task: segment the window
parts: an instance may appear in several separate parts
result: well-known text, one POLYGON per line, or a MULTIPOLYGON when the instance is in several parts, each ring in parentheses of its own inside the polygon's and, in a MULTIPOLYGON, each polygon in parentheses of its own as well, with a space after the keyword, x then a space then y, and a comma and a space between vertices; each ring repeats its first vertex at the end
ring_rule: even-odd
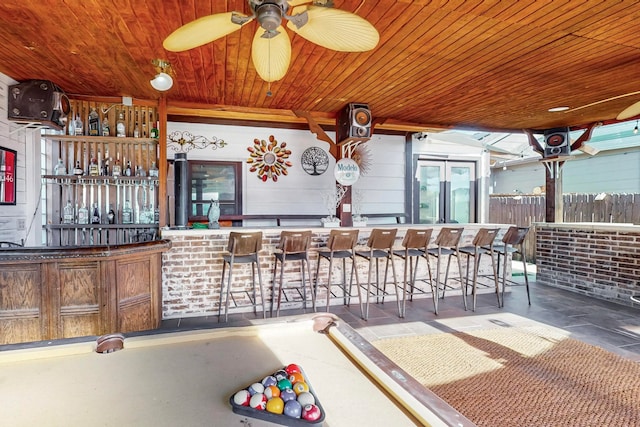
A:
POLYGON ((206 221, 208 208, 211 200, 217 198, 220 204, 221 216, 228 215, 240 215, 242 211, 242 162, 207 161, 189 161, 189 178, 191 201, 188 221, 206 221))

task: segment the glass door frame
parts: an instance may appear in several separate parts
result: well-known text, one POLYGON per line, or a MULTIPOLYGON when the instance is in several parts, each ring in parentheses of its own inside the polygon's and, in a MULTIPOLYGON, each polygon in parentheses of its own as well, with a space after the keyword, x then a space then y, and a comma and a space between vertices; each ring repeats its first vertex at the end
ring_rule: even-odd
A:
POLYGON ((439 218, 435 223, 450 223, 452 208, 452 203, 450 195, 452 190, 451 185, 451 173, 453 168, 460 167, 470 168, 469 195, 469 223, 473 223, 477 222, 478 212, 477 194, 478 190, 477 170, 478 166, 477 161, 471 160, 464 160, 440 158, 426 158, 419 156, 414 156, 412 177, 414 185, 412 186, 413 190, 411 195, 412 205, 412 222, 416 224, 420 224, 420 199, 421 183, 418 179, 420 171, 420 167, 427 166, 435 166, 440 168, 439 210, 438 214, 439 218))

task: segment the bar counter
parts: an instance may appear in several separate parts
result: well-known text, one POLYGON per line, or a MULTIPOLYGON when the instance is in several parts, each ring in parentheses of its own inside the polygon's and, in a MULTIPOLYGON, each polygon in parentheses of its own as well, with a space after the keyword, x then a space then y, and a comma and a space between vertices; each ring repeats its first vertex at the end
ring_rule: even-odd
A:
MULTIPOLYGON (((249 232, 262 231, 263 235, 262 250, 259 254, 267 305, 271 299, 273 267, 273 253, 280 240, 280 232, 287 230, 311 230, 313 234, 310 255, 312 279, 315 280, 317 256, 315 252, 317 248, 325 246, 331 228, 313 227, 268 227, 260 228, 238 227, 225 227, 218 229, 161 229, 161 237, 172 242, 171 249, 162 254, 163 319, 172 319, 186 317, 217 315, 220 297, 220 285, 222 270, 222 255, 226 252, 230 232, 249 232)), ((414 228, 433 228, 432 243, 442 227, 465 227, 460 246, 470 245, 479 228, 501 228, 495 243, 498 243, 511 224, 396 224, 358 227, 359 233, 358 244, 364 246, 373 228, 397 228, 396 247, 401 250, 402 240, 407 229, 414 228)), ((250 286, 251 273, 248 266, 237 266, 234 270, 232 291, 241 290, 250 286)), ((299 268, 294 265, 285 270, 285 282, 300 282, 299 268)), ((357 265, 361 282, 367 279, 367 263, 360 258, 357 265)), ((491 274, 491 267, 489 257, 483 257, 480 266, 480 274, 491 274)), ((403 261, 397 257, 395 263, 398 282, 403 280, 403 261)), ((458 278, 458 272, 453 259, 449 277, 458 278)), ((300 302, 285 304, 281 308, 301 308, 300 302)), ((419 269, 417 277, 427 277, 425 264, 421 263, 425 270, 419 269)), ((460 289, 447 289, 447 295, 460 295, 460 289)), ((326 263, 322 263, 320 274, 326 278, 326 263)), ((334 274, 341 270, 341 263, 335 263, 334 274)), ((250 307, 235 309, 235 312, 252 311, 250 307)), ((466 257, 463 256, 462 269, 464 275, 466 270, 466 257)), ((443 260, 441 275, 443 279, 447 260, 443 260)), ((493 288, 479 288, 479 292, 493 292, 493 288)), ((432 258, 431 265, 435 276, 435 263, 432 258)), ((319 295, 319 302, 324 299, 323 295, 319 295)), ((507 275, 511 274, 509 262, 507 275)), ((457 288, 459 283, 453 282, 457 288)))
POLYGON ((0 248, 0 344, 7 344, 107 334, 117 332, 143 331, 157 328, 161 320, 161 253, 169 249, 171 242, 165 240, 113 246, 0 248))

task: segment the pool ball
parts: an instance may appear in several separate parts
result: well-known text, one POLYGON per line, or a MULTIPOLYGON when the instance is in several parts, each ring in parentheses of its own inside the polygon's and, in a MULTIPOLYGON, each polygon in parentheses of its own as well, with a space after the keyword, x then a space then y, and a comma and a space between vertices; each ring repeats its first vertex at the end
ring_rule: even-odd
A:
POLYGON ((293 373, 299 373, 301 372, 301 368, 296 364, 289 364, 289 365, 285 367, 285 371, 290 375, 293 373))
POLYGON ((250 393, 246 390, 245 389, 238 391, 234 396, 234 402, 236 405, 245 406, 249 406, 250 401, 251 397, 250 393))
POLYGON ((290 380, 292 384, 294 384, 298 382, 304 382, 304 378, 302 374, 299 372, 294 372, 289 375, 289 380, 290 380))
POLYGON ((264 386, 260 383, 254 383, 249 386, 248 390, 251 395, 252 396, 256 394, 257 393, 264 393, 264 386))
POLYGON ((304 392, 302 393, 301 393, 297 396, 297 400, 303 407, 307 405, 314 404, 315 404, 315 398, 312 393, 308 392, 304 392))
POLYGON ((275 377, 271 375, 267 376, 261 382, 264 387, 266 387, 277 384, 277 381, 275 377))
POLYGON ((298 401, 293 400, 286 402, 286 403, 284 407, 284 415, 294 418, 300 418, 301 416, 302 410, 302 406, 298 401))
POLYGON ((277 379, 275 380, 287 379, 289 375, 285 370, 277 370, 279 371, 275 372, 273 376, 277 379))
POLYGON ((296 394, 297 395, 298 395, 304 392, 308 392, 310 390, 309 389, 308 385, 304 382, 296 382, 293 386, 292 388, 296 394))
POLYGON ((320 411, 319 407, 314 404, 309 404, 311 405, 305 405, 302 410, 302 414, 301 415, 304 420, 311 421, 317 421, 321 416, 321 411, 320 411))
POLYGON ((259 410, 264 410, 266 406, 267 400, 266 396, 264 394, 260 393, 255 393, 251 398, 249 407, 259 410))
POLYGON ((291 400, 296 400, 296 396, 297 397, 295 393, 292 389, 284 389, 286 390, 282 390, 280 396, 284 402, 287 402, 291 400))
POLYGON ((279 388, 278 387, 274 385, 270 385, 270 386, 265 387, 264 393, 268 400, 274 397, 279 397, 281 393, 279 388))
POLYGON ((284 401, 279 397, 274 397, 270 399, 269 399, 266 404, 266 410, 269 412, 277 414, 282 414, 285 406, 284 401))
POLYGON ((286 378, 282 378, 284 379, 279 380, 277 385, 280 390, 290 389, 292 388, 292 384, 290 380, 286 378))

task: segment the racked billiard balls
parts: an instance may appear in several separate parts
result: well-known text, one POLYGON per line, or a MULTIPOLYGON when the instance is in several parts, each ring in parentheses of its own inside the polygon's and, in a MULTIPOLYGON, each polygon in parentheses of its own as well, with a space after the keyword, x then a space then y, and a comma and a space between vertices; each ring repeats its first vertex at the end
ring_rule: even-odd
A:
POLYGON ((292 389, 284 389, 286 390, 282 390, 280 396, 283 400, 285 402, 287 402, 291 400, 296 400, 297 397, 295 393, 292 389))
POLYGON ((286 402, 284 408, 284 415, 294 418, 300 418, 301 416, 302 410, 302 406, 299 402, 294 400, 289 400, 291 401, 286 402))
POLYGON ((315 404, 315 398, 312 393, 308 392, 304 392, 302 393, 301 393, 297 396, 297 400, 303 407, 307 405, 314 404, 315 404))
POLYGON ((259 410, 264 410, 266 406, 267 400, 266 396, 264 394, 260 393, 255 393, 251 398, 249 407, 259 410))
POLYGON ((251 397, 250 393, 246 390, 245 389, 238 391, 234 396, 234 402, 236 405, 245 406, 249 406, 250 401, 251 397))
POLYGON ((319 407, 314 404, 310 404, 303 407, 301 417, 302 415, 302 419, 309 421, 317 421, 321 416, 321 412, 319 408, 319 407))
POLYGON ((279 397, 274 397, 270 399, 269 399, 266 404, 266 410, 269 412, 277 414, 281 414, 283 413, 285 404, 283 400, 279 397))

